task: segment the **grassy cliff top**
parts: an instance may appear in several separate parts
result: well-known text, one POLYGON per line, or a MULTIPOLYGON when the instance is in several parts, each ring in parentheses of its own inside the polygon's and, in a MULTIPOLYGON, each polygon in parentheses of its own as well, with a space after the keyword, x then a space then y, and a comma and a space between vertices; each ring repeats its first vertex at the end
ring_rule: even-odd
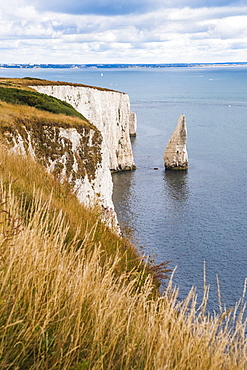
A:
POLYGON ((0 76, 0 85, 12 87, 26 88, 30 88, 30 86, 50 86, 48 85, 57 86, 70 86, 83 87, 95 89, 100 91, 104 91, 115 92, 122 94, 126 94, 125 93, 110 89, 93 86, 91 86, 83 84, 64 82, 58 81, 52 81, 43 79, 26 77, 24 78, 1 78, 0 76))
POLYGON ((23 147, 28 151, 29 145, 33 145, 33 149, 37 160, 47 167, 53 162, 52 173, 58 177, 65 174, 71 178, 75 182, 77 178, 83 178, 87 175, 89 179, 95 178, 98 163, 101 163, 101 145, 102 137, 100 131, 93 125, 81 114, 70 105, 56 98, 30 90, 24 86, 20 86, 13 81, 12 87, 0 86, 0 134, 8 147, 12 147, 21 138, 23 147), (81 136, 77 159, 75 159, 71 150, 71 143, 65 142, 60 138, 60 128, 76 130, 81 136), (80 160, 80 164, 78 172, 73 170, 73 164, 80 160), (88 145, 88 138, 90 135, 93 145, 88 145), (63 155, 65 155, 66 163, 64 162, 63 155))
POLYGON ((35 125, 38 122, 42 125, 63 127, 66 128, 72 127, 76 128, 81 127, 91 127, 98 132, 98 129, 93 125, 80 113, 68 103, 56 98, 37 92, 32 89, 25 83, 26 79, 2 79, 0 83, 0 107, 1 111, 0 120, 0 124, 1 130, 10 128, 17 125, 24 120, 31 125, 35 125))
POLYGON ((13 104, 14 105, 28 106, 33 107, 40 110, 57 114, 61 114, 65 115, 79 118, 84 121, 89 122, 86 118, 76 110, 69 104, 56 98, 30 90, 25 85, 21 86, 18 84, 13 83, 11 86, 6 84, 0 85, 0 101, 13 104))
POLYGON ((75 116, 68 116, 62 113, 58 114, 47 111, 43 111, 40 109, 26 105, 6 103, 5 101, 0 101, 0 131, 2 132, 16 127, 24 122, 29 126, 33 126, 38 124, 44 126, 51 126, 67 128, 79 128, 88 127, 94 128, 94 130, 99 131, 95 127, 86 120, 75 116))

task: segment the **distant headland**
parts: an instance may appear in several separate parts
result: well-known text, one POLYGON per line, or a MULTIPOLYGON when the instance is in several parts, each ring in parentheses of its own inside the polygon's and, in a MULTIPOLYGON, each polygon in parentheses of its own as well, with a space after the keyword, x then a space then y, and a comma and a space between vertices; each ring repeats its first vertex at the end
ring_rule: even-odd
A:
POLYGON ((126 68, 169 68, 174 67, 172 68, 178 67, 182 68, 195 67, 207 67, 242 66, 247 66, 247 61, 245 62, 234 62, 212 63, 174 63, 152 64, 110 64, 33 64, 29 63, 27 64, 23 64, 5 63, 7 64, 0 63, 0 69, 15 68, 20 68, 29 69, 40 68, 47 69, 45 68, 64 69, 69 69, 92 68, 96 69, 107 68, 105 69, 117 68, 121 69, 126 68))

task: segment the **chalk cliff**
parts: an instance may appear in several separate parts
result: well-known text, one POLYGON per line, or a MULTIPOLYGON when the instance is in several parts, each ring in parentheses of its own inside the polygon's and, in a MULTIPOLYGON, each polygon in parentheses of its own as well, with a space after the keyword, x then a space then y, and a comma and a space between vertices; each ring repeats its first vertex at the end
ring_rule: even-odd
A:
POLYGON ((10 150, 23 155, 29 154, 33 159, 38 161, 47 168, 48 172, 52 173, 62 181, 68 181, 72 186, 80 202, 87 206, 94 206, 96 202, 106 208, 113 208, 112 197, 112 181, 110 172, 108 168, 108 161, 105 161, 102 155, 102 137, 99 131, 93 127, 84 127, 68 128, 60 127, 50 121, 50 125, 43 125, 35 126, 25 125, 25 119, 23 119, 21 125, 16 126, 9 131, 5 131, 4 136, 10 146, 10 150))
POLYGON ((180 115, 179 120, 178 118, 178 123, 169 141, 164 153, 164 164, 166 169, 177 170, 188 169, 188 157, 186 145, 187 139, 187 133, 186 120, 185 115, 180 115))
POLYGON ((135 168, 130 137, 130 135, 135 135, 136 131, 136 117, 134 113, 130 111, 130 105, 129 96, 124 93, 103 89, 81 85, 64 84, 64 85, 54 83, 49 85, 31 86, 38 92, 53 96, 61 100, 68 102, 94 125, 100 130, 103 139, 102 148, 104 154, 109 157, 109 169, 113 171, 130 170, 135 168))
POLYGON ((47 168, 48 172, 52 173, 63 182, 67 182, 76 194, 80 202, 86 206, 92 207, 96 205, 100 207, 102 218, 114 230, 119 231, 117 220, 112 199, 113 184, 110 170, 115 171, 135 169, 130 138, 136 131, 136 115, 130 111, 129 95, 110 90, 82 85, 27 78, 25 79, 7 79, 2 81, 4 86, 0 88, 2 104, 3 119, 0 123, 0 136, 6 141, 10 151, 14 151, 24 155, 29 155, 47 168), (77 118, 69 118, 69 114, 77 118), (61 100, 67 102, 62 104, 61 100), (71 104, 77 111, 73 110, 71 104), (10 90, 9 85, 13 86, 10 90))

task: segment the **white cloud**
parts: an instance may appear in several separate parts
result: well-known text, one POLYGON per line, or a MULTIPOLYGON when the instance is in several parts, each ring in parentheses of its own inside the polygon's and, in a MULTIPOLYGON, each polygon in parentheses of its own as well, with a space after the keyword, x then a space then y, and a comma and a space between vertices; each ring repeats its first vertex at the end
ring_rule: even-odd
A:
MULTIPOLYGON (((1 61, 3 63, 22 63, 26 62, 37 63, 114 63, 118 62, 133 63, 203 62, 228 61, 246 61, 247 29, 247 7, 230 6, 198 7, 198 1, 171 1, 172 8, 161 6, 161 2, 154 2, 153 11, 147 11, 147 6, 152 3, 148 0, 145 2, 146 10, 138 13, 113 15, 95 14, 71 14, 37 10, 32 3, 24 0, 11 0, 0 3, 0 49, 4 50, 1 61), (181 8, 176 8, 174 4, 180 4, 181 8)), ((43 3, 44 10, 49 8, 48 2, 43 3)), ((214 4, 222 5, 223 1, 218 0, 214 4)), ((139 4, 137 0, 133 3, 137 9, 139 4)))
POLYGON ((228 17, 223 19, 217 20, 214 23, 211 27, 210 33, 212 37, 217 37, 223 39, 232 39, 246 37, 247 35, 247 14, 246 16, 242 16, 228 17))

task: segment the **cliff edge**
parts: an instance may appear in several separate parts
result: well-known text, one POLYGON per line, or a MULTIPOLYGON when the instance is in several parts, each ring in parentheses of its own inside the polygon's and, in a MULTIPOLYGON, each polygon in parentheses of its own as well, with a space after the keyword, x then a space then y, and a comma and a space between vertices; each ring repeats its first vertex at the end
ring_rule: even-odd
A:
POLYGON ((129 95, 113 91, 84 86, 48 81, 26 78, 28 79, 1 79, 0 96, 2 118, 0 124, 1 136, 11 151, 17 152, 22 155, 29 155, 31 159, 36 160, 62 182, 67 182, 72 188, 81 203, 88 207, 100 206, 103 220, 112 228, 119 232, 117 220, 112 199, 113 184, 110 171, 130 170, 135 168, 130 139, 130 135, 135 133, 135 115, 130 110, 129 95))
POLYGON ((103 151, 109 158, 109 169, 112 171, 122 171, 135 169, 130 136, 136 134, 136 115, 130 109, 130 103, 128 94, 110 90, 81 85, 62 84, 58 84, 51 82, 51 84, 30 86, 37 91, 57 98, 70 104, 93 124, 98 128, 102 135, 103 141, 103 151))

